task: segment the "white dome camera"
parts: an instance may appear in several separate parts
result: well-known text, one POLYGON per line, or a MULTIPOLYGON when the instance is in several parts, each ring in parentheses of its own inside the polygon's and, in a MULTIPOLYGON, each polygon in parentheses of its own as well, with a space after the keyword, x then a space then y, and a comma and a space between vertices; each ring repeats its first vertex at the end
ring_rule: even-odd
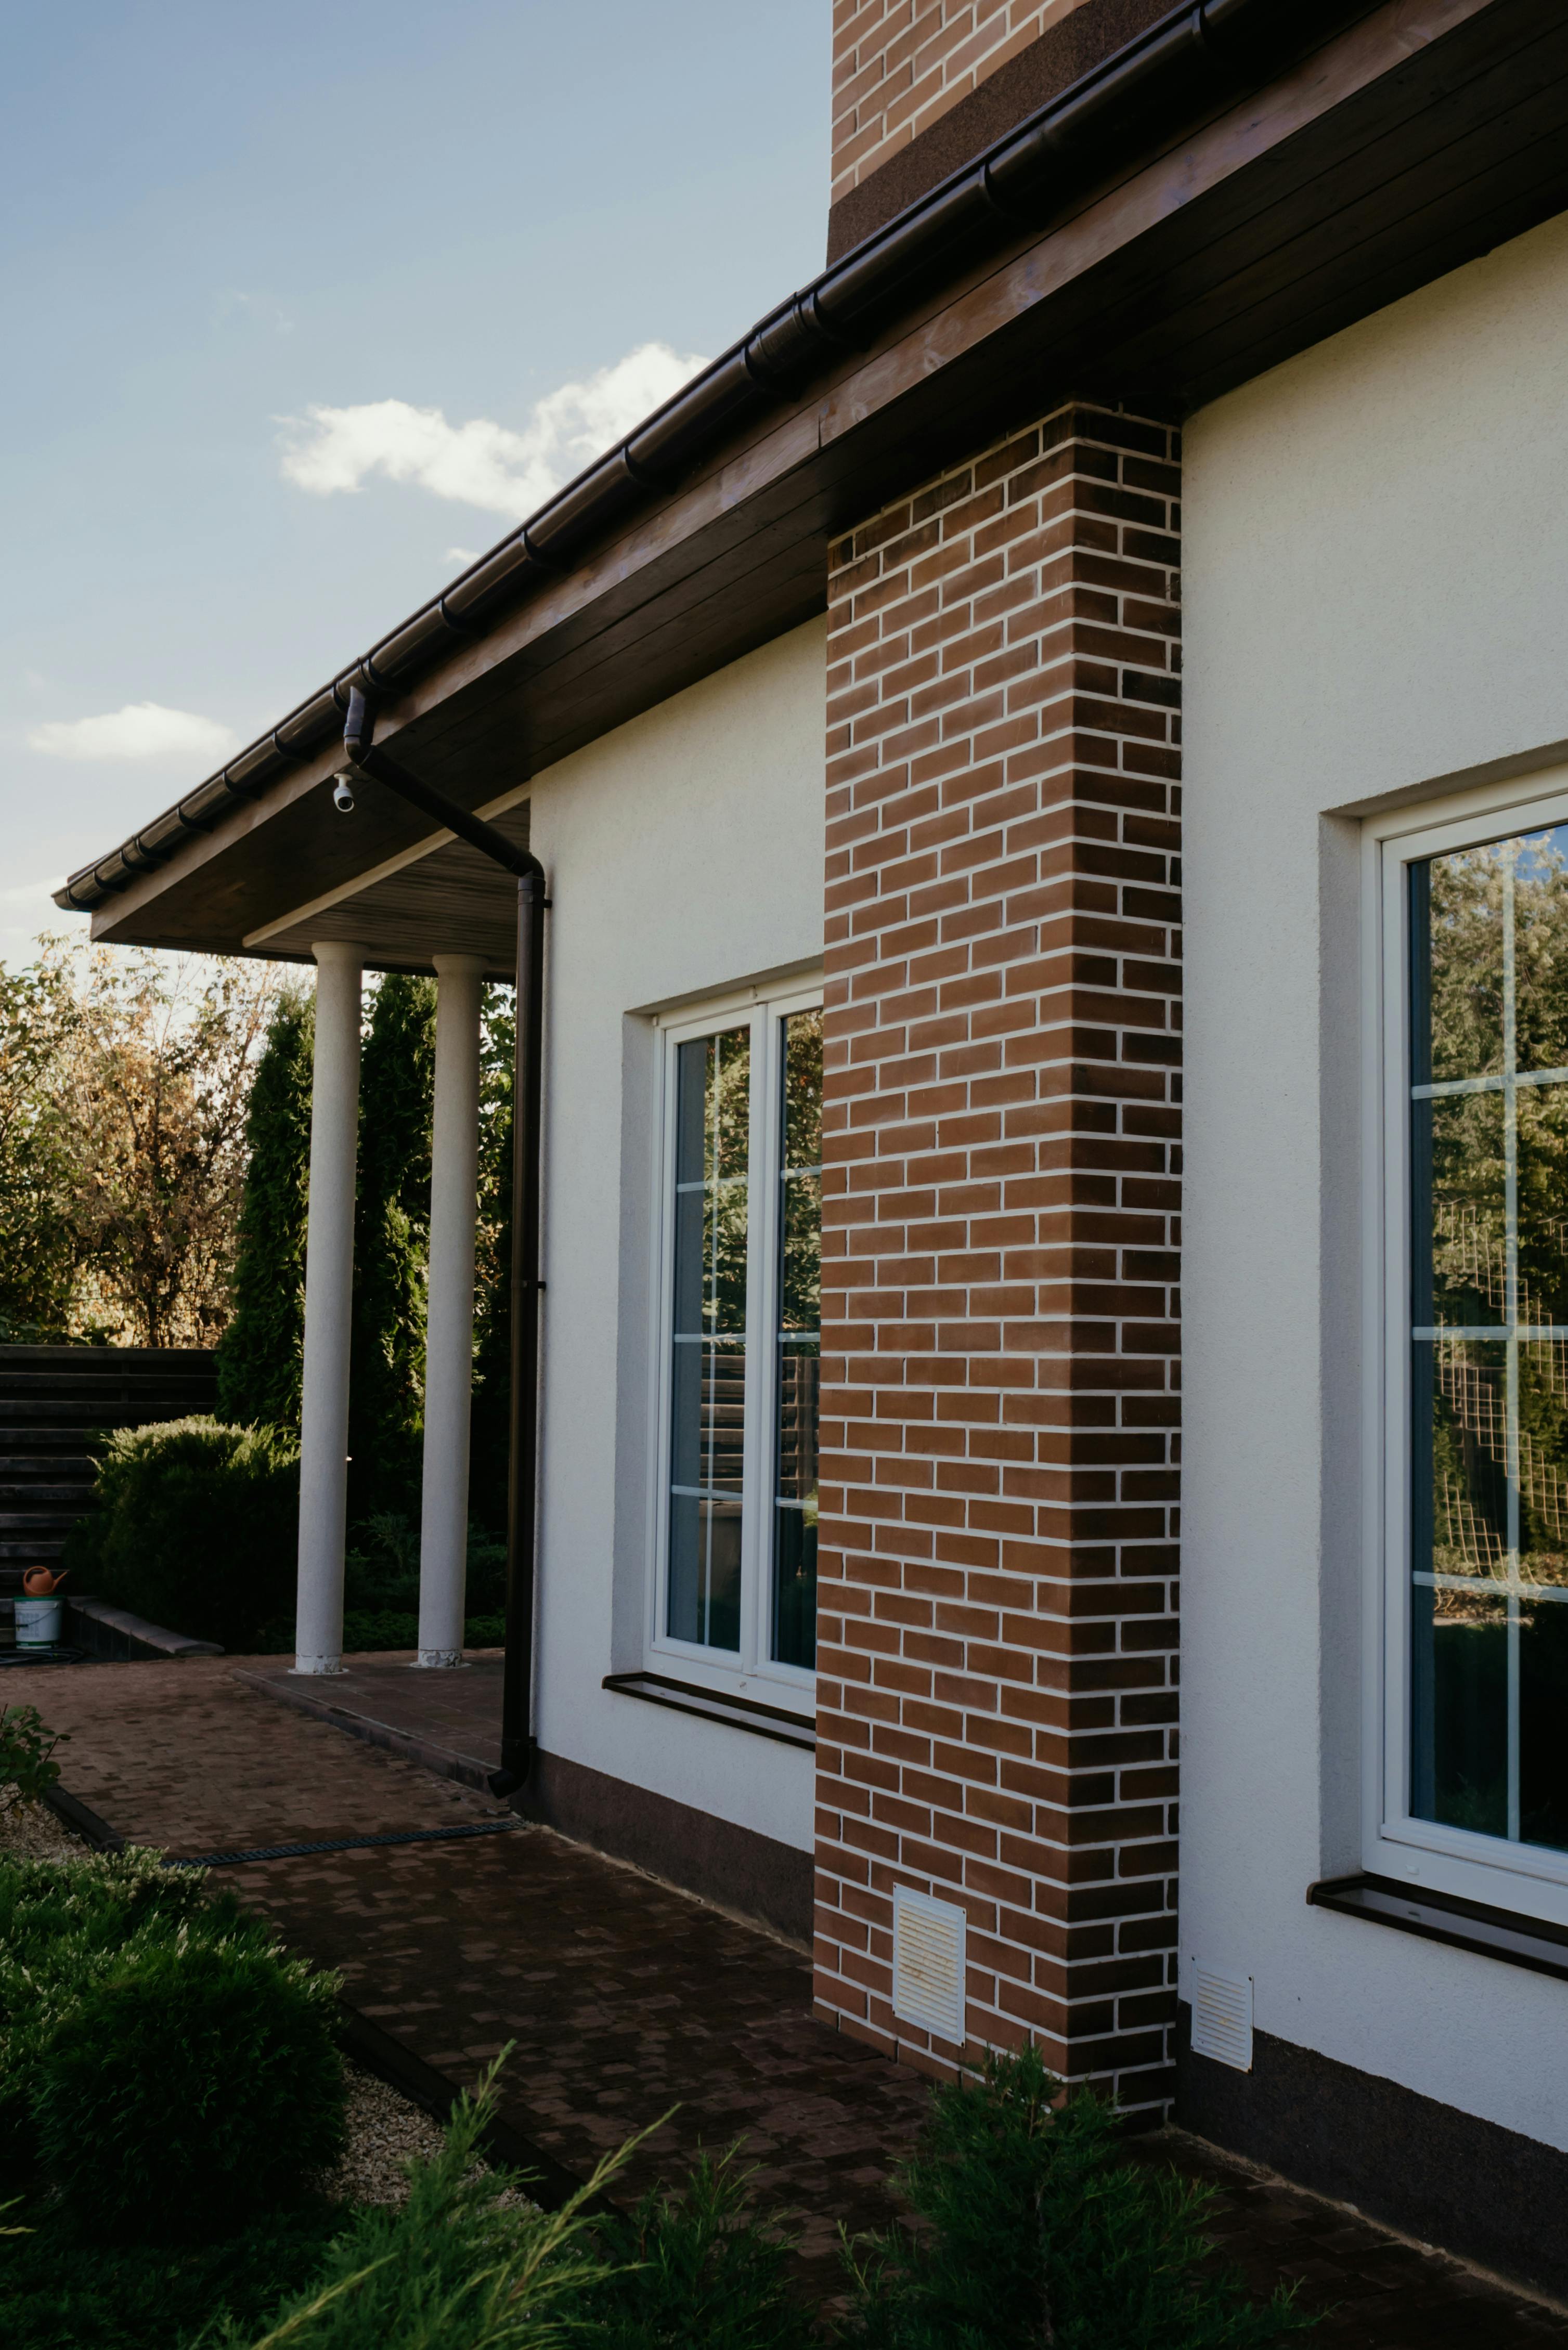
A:
POLYGON ((348 813, 353 810, 355 804, 352 784, 347 774, 340 773, 334 779, 333 799, 335 806, 339 813, 348 813))

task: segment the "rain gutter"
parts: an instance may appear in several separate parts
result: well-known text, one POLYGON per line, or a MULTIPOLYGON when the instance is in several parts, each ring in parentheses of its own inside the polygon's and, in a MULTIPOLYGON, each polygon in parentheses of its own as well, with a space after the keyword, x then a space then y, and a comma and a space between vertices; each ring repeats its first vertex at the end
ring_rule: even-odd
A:
POLYGON ((664 494, 745 421, 771 405, 796 400, 815 372, 867 347, 922 289, 992 245, 1034 228, 1151 140, 1251 83, 1347 16, 1366 13, 1370 0, 1192 0, 1092 69, 1033 117, 793 295, 481 559, 244 751, 107 857, 73 873, 54 901, 67 910, 91 910, 164 863, 191 836, 209 833, 238 806, 255 801, 291 769, 312 760, 342 726, 351 693, 394 694, 457 644, 483 633, 524 590, 561 576, 587 547, 648 499, 664 494))

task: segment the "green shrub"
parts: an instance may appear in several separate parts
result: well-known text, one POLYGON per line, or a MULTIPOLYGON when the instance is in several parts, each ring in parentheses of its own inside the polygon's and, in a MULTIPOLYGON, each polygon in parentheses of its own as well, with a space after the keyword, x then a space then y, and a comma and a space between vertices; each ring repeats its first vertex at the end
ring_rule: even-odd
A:
MULTIPOLYGON (((346 1611, 343 1627, 343 1650, 346 1655, 414 1649, 418 1644, 418 1617, 414 1611, 382 1610, 371 1612, 346 1611)), ((464 1647, 469 1649, 502 1647, 504 1641, 504 1617, 470 1617, 464 1625, 464 1647)), ((291 1638, 284 1646, 293 1647, 291 1638)))
MULTIPOLYGON (((52 1967, 67 1943, 79 1952, 110 1951, 125 1942, 154 1915, 171 1930, 181 1925, 204 1925, 213 1936, 233 1932, 245 1916, 233 1893, 213 1889, 201 1871, 165 1869, 157 1852, 131 1848, 121 1853, 88 1855, 67 1860, 43 1860, 0 1854, 0 1952, 7 1963, 28 1969, 52 1967)), ((0 2030, 7 2013, 0 1986, 0 2030)))
POLYGON ((299 2192, 301 2173, 330 2158, 340 2137, 344 2086, 336 2042, 336 1978, 308 1976, 226 1890, 213 1892, 202 1872, 163 1869, 156 1854, 140 1852, 59 1862, 0 1860, 0 2164, 7 2189, 42 2175, 105 2226, 196 2234, 223 2223, 223 2212, 263 2208, 299 2192))
POLYGON ((36 1706, 0 1707, 0 1811, 38 1802, 60 1776, 60 1766, 52 1760, 53 1751, 62 1742, 60 1734, 48 1733, 36 1706))
MULTIPOLYGON (((493 2066, 476 2097, 460 2101, 440 2154, 409 2166, 410 2193, 404 2207, 364 2210, 333 2247, 312 2288, 294 2298, 258 2350, 559 2350, 594 2339, 579 2326, 584 2293, 602 2279, 602 2264, 584 2247, 584 2207, 617 2172, 630 2147, 601 2163, 587 2186, 558 2213, 503 2204, 508 2175, 483 2170, 476 2162, 480 2134, 493 2104, 493 2066)), ((241 2350, 250 2336, 232 2324, 219 2338, 227 2350, 241 2350)))
MULTIPOLYGON (((356 1531, 345 1561, 345 1605, 349 1613, 405 1612, 418 1609, 421 1537, 418 1523, 402 1512, 384 1511, 372 1514, 356 1531)), ((506 1548, 504 1540, 472 1520, 467 1530, 465 1590, 467 1611, 477 1617, 500 1613, 504 1607, 506 1548)))
POLYGON ((211 2343, 211 2327, 229 2323, 244 2329, 245 2339, 265 2326, 281 2302, 308 2283, 347 2219, 342 2208, 318 2200, 287 2211, 263 2214, 234 2237, 209 2246, 104 2245, 88 2230, 68 2228, 59 2216, 39 2211, 29 2233, 0 2246, 0 2334, 7 2350, 195 2350, 196 2342, 211 2343))
POLYGON ((190 1419, 112 1434, 97 1471, 99 1509, 74 1530, 67 1552, 78 1587, 169 1627, 242 1653, 254 1646, 266 1623, 292 1608, 297 1568, 298 1447, 276 1430, 239 1429, 207 1419, 190 1419))
POLYGON ((877 2350, 1247 2350, 1313 2323, 1281 2292, 1263 2306, 1251 2302, 1236 2279, 1204 2265, 1210 2248, 1201 2227, 1213 2193, 1127 2157, 1114 2110, 1087 2093, 1054 2110, 1060 2090, 1032 2047, 1016 2055, 989 2058, 981 2083, 938 2089, 921 2150, 898 2182, 918 2222, 854 2248, 857 2310, 847 2338, 877 2350))
POLYGON ((716 2162, 701 2157, 680 2192, 654 2191, 627 2218, 601 2221, 594 2230, 591 2247, 607 2262, 607 2276, 584 2293, 587 2337, 608 2350, 806 2350, 813 2334, 805 2314, 785 2283, 790 2241, 775 2223, 761 2222, 749 2209, 749 2173, 740 2168, 738 2147, 716 2162))
POLYGON ((141 1931, 106 1966, 84 1971, 36 2054, 31 2103, 44 2170, 71 2209, 113 2240, 208 2241, 248 2217, 298 2198, 307 2176, 336 2157, 342 2145, 344 2086, 336 2035, 336 1981, 285 1958, 254 1925, 209 1941, 184 1924, 171 1935, 141 1931))
POLYGON ((209 1895, 199 1873, 165 1871, 153 1853, 137 1853, 60 1862, 0 1857, 0 2185, 6 2189, 30 2182, 38 2158, 33 2106, 40 2057, 53 2029, 88 1979, 114 1963, 127 1945, 140 1938, 193 1931, 217 1937, 239 1928, 243 1915, 232 1894, 209 1895))

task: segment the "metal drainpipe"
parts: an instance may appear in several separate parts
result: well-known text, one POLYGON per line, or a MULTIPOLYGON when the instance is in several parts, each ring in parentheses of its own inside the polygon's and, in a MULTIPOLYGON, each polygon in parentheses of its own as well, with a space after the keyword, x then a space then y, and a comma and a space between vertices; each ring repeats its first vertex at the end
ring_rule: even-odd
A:
POLYGON ((505 1629, 501 1767, 489 1780, 493 1793, 504 1799, 521 1787, 528 1776, 534 1748, 532 1723, 533 1634, 536 1575, 537 1442, 539 1374, 540 1227, 545 946, 545 874, 538 860, 490 825, 417 778, 373 745, 374 715, 362 691, 351 690, 344 735, 345 754, 355 770, 397 794, 514 875, 518 880, 512 1232, 509 1476, 505 1629))

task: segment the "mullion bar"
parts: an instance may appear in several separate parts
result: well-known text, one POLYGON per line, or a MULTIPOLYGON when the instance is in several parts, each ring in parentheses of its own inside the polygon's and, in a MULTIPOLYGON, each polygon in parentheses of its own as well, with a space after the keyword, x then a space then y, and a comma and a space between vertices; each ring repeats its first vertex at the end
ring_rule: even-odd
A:
POLYGON ((1511 1078, 1506 1073, 1416 1085, 1411 1087, 1411 1097, 1417 1100, 1446 1098, 1479 1093, 1505 1091, 1511 1084, 1516 1087, 1538 1087, 1568 1082, 1568 1067, 1532 1072, 1515 1071, 1511 1078))
POLYGON ((1482 1596, 1502 1596, 1511 1593, 1529 1600, 1568 1601, 1568 1586, 1542 1584, 1521 1576, 1477 1575, 1471 1576, 1449 1575, 1423 1570, 1413 1570, 1411 1581, 1424 1588, 1450 1589, 1482 1596))

